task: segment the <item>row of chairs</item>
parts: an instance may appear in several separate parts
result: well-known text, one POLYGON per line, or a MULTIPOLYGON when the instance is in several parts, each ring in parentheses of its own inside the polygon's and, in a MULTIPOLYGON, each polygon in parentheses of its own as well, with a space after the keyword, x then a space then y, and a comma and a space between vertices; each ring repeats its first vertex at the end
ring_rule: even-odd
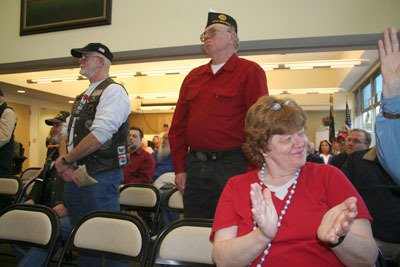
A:
POLYGON ((160 191, 155 186, 148 184, 127 184, 120 188, 120 192, 119 201, 122 209, 127 211, 144 212, 148 212, 152 213, 152 223, 149 225, 151 237, 157 235, 160 231, 162 227, 162 219, 167 211, 176 211, 182 214, 183 210, 183 198, 181 192, 176 188, 169 191, 166 197, 162 200, 160 191))
MULTIPOLYGON (((176 189, 171 192, 166 198, 166 201, 162 201, 160 191, 155 186, 148 184, 128 184, 121 187, 120 192, 120 199, 121 208, 128 211, 145 212, 153 213, 153 219, 150 227, 150 232, 153 237, 155 235, 160 231, 162 226, 161 222, 164 215, 167 210, 172 210, 182 212, 183 208, 182 194, 176 189)), ((0 195, 8 198, 11 205, 12 204, 16 204, 24 201, 34 186, 35 180, 31 180, 24 188, 21 181, 25 178, 9 175, 7 175, 0 178, 0 195)), ((31 168, 23 173, 36 172, 38 168, 31 168)))
MULTIPOLYGON (((211 259, 211 252, 212 246, 209 240, 212 224, 212 220, 204 219, 181 219, 170 224, 158 235, 154 243, 152 245, 148 228, 139 217, 124 212, 102 211, 96 211, 85 216, 72 231, 64 246, 57 262, 57 266, 63 266, 68 251, 74 251, 102 256, 108 256, 140 263, 140 266, 145 267, 157 265, 192 266, 214 266, 211 259)), ((46 259, 46 267, 50 262, 56 241, 59 224, 57 216, 53 210, 45 206, 37 205, 16 204, 5 209, 0 215, 0 242, 12 243, 39 247, 48 251, 48 255, 46 259)))

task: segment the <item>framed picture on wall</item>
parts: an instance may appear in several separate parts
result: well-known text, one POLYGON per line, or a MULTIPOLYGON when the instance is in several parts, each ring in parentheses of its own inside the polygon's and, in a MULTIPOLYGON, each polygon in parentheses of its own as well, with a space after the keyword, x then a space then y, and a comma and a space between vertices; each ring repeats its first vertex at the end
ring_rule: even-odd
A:
POLYGON ((111 24, 111 16, 112 0, 29 0, 21 0, 20 36, 34 34, 57 31, 111 24))

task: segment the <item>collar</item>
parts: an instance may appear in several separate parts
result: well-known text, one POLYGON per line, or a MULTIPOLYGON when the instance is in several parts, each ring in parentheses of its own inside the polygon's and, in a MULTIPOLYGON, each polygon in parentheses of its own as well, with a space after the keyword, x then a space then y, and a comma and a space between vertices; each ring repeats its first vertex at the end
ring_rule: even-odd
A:
MULTIPOLYGON (((228 60, 222 67, 218 72, 222 69, 225 71, 233 72, 236 67, 237 62, 239 58, 238 57, 236 53, 233 53, 231 57, 228 60)), ((213 75, 214 75, 211 68, 211 61, 212 63, 211 59, 210 61, 207 65, 203 65, 204 68, 199 72, 200 76, 202 74, 209 73, 213 75)))
POLYGON ((146 151, 140 146, 137 150, 132 153, 131 154, 131 155, 135 154, 139 155, 143 153, 144 152, 146 151))
POLYGON ((372 162, 376 160, 377 156, 376 152, 376 148, 375 146, 370 149, 369 150, 369 151, 364 154, 363 159, 367 160, 372 162))

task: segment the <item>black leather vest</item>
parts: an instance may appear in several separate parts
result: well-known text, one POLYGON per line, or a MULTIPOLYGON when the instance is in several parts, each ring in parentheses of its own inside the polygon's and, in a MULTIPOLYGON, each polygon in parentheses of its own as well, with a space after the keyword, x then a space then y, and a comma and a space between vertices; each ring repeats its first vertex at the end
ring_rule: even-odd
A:
MULTIPOLYGON (((104 144, 97 150, 91 154, 77 161, 78 165, 86 165, 87 172, 91 174, 123 167, 127 162, 127 149, 129 134, 129 117, 120 127, 117 132, 113 135, 111 139, 104 144)), ((75 101, 72 108, 71 116, 68 128, 68 133, 70 133, 73 121, 75 120, 73 142, 74 147, 78 145, 81 140, 88 134, 90 133, 90 128, 95 118, 96 110, 102 94, 110 84, 115 83, 110 77, 102 82, 96 87, 88 98, 85 104, 81 105, 81 100, 85 93, 83 93, 76 97, 75 101)))
MULTIPOLYGON (((13 132, 9 141, 9 142, 0 148, 0 175, 6 174, 10 174, 11 167, 12 167, 14 144, 14 137, 15 125, 13 131, 13 132)), ((8 107, 6 102, 4 102, 0 107, 0 118, 2 115, 6 108, 8 108, 13 109, 10 107, 8 107)))

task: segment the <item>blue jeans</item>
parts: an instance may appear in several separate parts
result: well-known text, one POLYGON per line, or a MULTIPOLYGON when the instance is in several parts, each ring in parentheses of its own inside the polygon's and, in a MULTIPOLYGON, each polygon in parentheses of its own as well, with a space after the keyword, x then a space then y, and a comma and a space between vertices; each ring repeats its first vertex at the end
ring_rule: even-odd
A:
MULTIPOLYGON (((108 171, 93 174, 92 177, 96 179, 98 183, 89 186, 79 187, 73 182, 66 183, 64 197, 71 221, 71 225, 74 226, 78 223, 81 218, 91 212, 99 210, 108 210, 119 211, 119 187, 123 179, 122 169, 116 169, 108 171)), ((87 267, 94 266, 103 266, 102 261, 103 261, 102 257, 84 256, 83 255, 78 258, 78 266, 83 266, 87 267)), ((128 266, 128 261, 114 260, 105 257, 105 266, 128 266)))
MULTIPOLYGON (((13 245, 14 251, 19 262, 18 267, 35 267, 44 266, 45 261, 47 254, 48 254, 46 250, 35 247, 29 247, 17 245, 13 245)), ((68 238, 71 229, 69 217, 60 218, 60 230, 56 245, 54 252, 54 254, 64 241, 68 238)))

